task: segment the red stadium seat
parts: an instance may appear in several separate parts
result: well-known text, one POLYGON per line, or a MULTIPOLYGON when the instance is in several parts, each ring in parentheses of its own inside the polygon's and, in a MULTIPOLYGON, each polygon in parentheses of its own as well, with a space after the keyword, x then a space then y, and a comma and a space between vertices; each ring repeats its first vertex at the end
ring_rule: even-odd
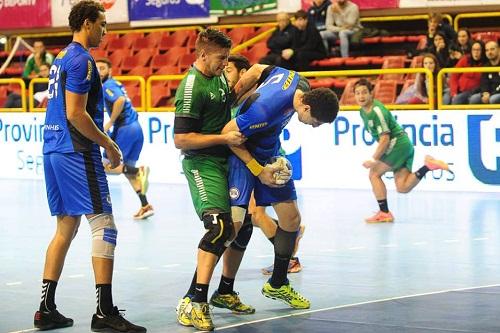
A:
POLYGON ((380 101, 385 104, 393 104, 396 98, 397 86, 397 81, 393 80, 378 80, 375 85, 374 90, 374 97, 380 101))
POLYGON ((144 77, 144 79, 147 79, 152 73, 152 71, 150 67, 135 67, 128 72, 127 75, 135 75, 144 77))
POLYGON ((147 37, 140 37, 135 40, 132 45, 132 49, 135 51, 146 49, 152 50, 157 48, 158 42, 156 39, 147 37))
POLYGON ((310 79, 309 82, 311 86, 312 90, 313 89, 321 87, 329 88, 334 86, 335 84, 335 79, 331 78, 322 78, 318 79, 310 79))
POLYGON ((131 51, 128 49, 119 49, 117 50, 116 50, 108 56, 108 58, 112 64, 113 69, 121 68, 121 65, 126 57, 130 55, 131 51))
POLYGON ((152 96, 151 103, 153 107, 167 106, 167 101, 168 99, 171 95, 171 91, 169 87, 160 85, 156 85, 151 87, 151 94, 152 96))
MULTIPOLYGON (((396 68, 405 68, 405 66, 406 56, 386 56, 384 62, 382 66, 383 69, 396 68)), ((381 80, 397 80, 397 81, 402 83, 404 74, 383 74, 378 78, 381 80)))
POLYGON ((90 53, 95 60, 101 59, 103 58, 107 58, 107 51, 103 49, 90 49, 90 53))
POLYGON ((183 47, 171 47, 167 53, 153 56, 151 63, 151 66, 154 71, 164 66, 174 66, 178 65, 180 58, 184 55, 188 53, 188 49, 183 47))
POLYGON ((254 28, 252 27, 236 27, 226 34, 230 37, 233 44, 233 47, 240 44, 245 41, 249 39, 250 37, 254 32, 254 28))
POLYGON ((185 70, 191 66, 194 62, 196 59, 196 54, 192 53, 188 53, 181 56, 179 62, 179 68, 181 72, 185 70))
POLYGON ((348 105, 356 105, 356 101, 355 101, 353 89, 355 82, 359 79, 350 79, 345 87, 343 92, 339 103, 343 106, 348 105))

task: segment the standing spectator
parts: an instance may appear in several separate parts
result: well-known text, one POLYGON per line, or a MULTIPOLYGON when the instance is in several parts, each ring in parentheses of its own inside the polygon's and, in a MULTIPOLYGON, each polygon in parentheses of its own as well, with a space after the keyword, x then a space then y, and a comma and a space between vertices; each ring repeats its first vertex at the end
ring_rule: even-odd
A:
POLYGON ((311 61, 325 58, 327 54, 323 44, 321 36, 313 23, 308 21, 307 12, 300 10, 294 14, 295 20, 294 24, 297 29, 294 34, 292 42, 292 47, 282 51, 283 65, 289 69, 294 69, 298 71, 303 71, 309 69, 309 65, 311 61))
POLYGON ((326 17, 328 8, 331 4, 330 0, 313 0, 313 4, 308 11, 308 17, 309 21, 313 22, 318 30, 319 32, 326 30, 326 17))
POLYGON ((296 30, 295 26, 291 24, 289 15, 283 12, 277 14, 277 28, 270 37, 267 42, 267 46, 270 50, 268 54, 258 62, 262 64, 277 65, 281 65, 281 55, 283 50, 286 49, 291 48, 293 36, 296 30))
MULTIPOLYGON (((450 90, 451 104, 468 104, 471 96, 479 91, 481 80, 481 73, 452 73, 450 76, 450 90)), ((456 68, 475 67, 482 67, 485 61, 484 49, 484 45, 482 41, 475 41, 472 45, 471 54, 464 55, 457 63, 456 68)))
POLYGON ((434 38, 437 33, 440 32, 442 33, 446 40, 448 45, 457 38, 457 34, 453 29, 447 22, 443 22, 442 17, 440 13, 429 13, 428 27, 427 40, 425 51, 428 52, 431 50, 434 44, 434 38))
MULTIPOLYGON (((487 72, 481 74, 480 93, 473 95, 470 99, 470 104, 496 104, 500 103, 500 72, 487 72)), ((500 65, 500 56, 498 47, 498 43, 495 41, 490 41, 486 43, 485 48, 486 56, 488 60, 483 67, 495 67, 500 65)))
POLYGON ((42 63, 46 63, 50 66, 54 60, 54 56, 45 50, 45 46, 43 41, 35 41, 33 45, 33 52, 28 58, 25 64, 23 74, 23 78, 32 78, 37 77, 40 70, 39 68, 42 63))
POLYGON ((338 0, 328 7, 326 21, 326 31, 320 32, 325 46, 328 50, 330 45, 334 45, 336 40, 340 38, 340 51, 342 57, 349 57, 349 44, 351 36, 356 32, 361 29, 359 9, 358 5, 348 0, 338 0))

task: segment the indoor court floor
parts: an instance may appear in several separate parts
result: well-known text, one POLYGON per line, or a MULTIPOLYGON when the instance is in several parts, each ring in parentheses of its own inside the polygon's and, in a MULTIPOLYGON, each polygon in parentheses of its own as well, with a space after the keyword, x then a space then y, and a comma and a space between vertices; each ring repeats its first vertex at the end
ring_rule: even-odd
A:
MULTIPOLYGON (((213 314, 216 330, 229 333, 274 332, 500 332, 500 193, 424 192, 417 187, 414 192, 404 195, 389 191, 389 206, 396 218, 395 223, 370 225, 363 220, 377 209, 376 202, 369 190, 298 189, 299 204, 306 229, 298 255, 303 266, 303 272, 288 275, 292 285, 312 301, 310 310, 292 310, 282 303, 265 298, 260 291, 267 278, 259 270, 273 262, 273 250, 259 229, 255 229, 235 285, 243 301, 253 305, 257 311, 254 315, 239 316, 215 307, 213 314)), ((133 221, 132 216, 139 207, 139 201, 128 185, 113 183, 111 189, 115 220, 119 230, 113 288, 115 305, 126 310, 125 317, 133 322, 147 327, 149 332, 197 332, 192 328, 182 327, 176 323, 175 306, 187 289, 195 266, 195 250, 203 231, 202 225, 195 216, 186 185, 151 184, 148 198, 155 208, 156 216, 144 221, 133 221)), ((33 315, 39 304, 45 250, 54 232, 55 220, 49 214, 43 181, 21 180, 0 180, 0 206, 3 212, 0 221, 0 332, 33 332, 33 315)), ((56 297, 58 308, 62 313, 74 319, 76 325, 56 332, 89 332, 91 317, 95 310, 95 292, 90 260, 90 230, 84 218, 68 255, 56 297)), ((209 297, 218 285, 221 271, 218 267, 212 281, 209 297)))

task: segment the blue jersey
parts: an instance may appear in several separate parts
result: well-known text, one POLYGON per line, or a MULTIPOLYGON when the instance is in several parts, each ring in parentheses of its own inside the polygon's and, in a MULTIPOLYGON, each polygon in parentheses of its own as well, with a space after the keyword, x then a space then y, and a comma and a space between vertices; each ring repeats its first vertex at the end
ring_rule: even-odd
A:
POLYGON ((271 157, 279 155, 281 145, 280 143, 279 136, 283 128, 287 125, 294 113, 293 104, 293 97, 299 83, 299 76, 297 72, 278 67, 274 67, 267 77, 251 96, 239 107, 236 119, 236 122, 241 133, 248 138, 245 145, 249 151, 260 163, 265 164, 271 157))
POLYGON ((83 46, 75 42, 73 42, 58 54, 50 69, 48 91, 49 95, 44 130, 44 140, 43 153, 47 154, 55 152, 62 153, 98 151, 100 147, 79 132, 67 119, 65 100, 65 91, 83 95, 88 93, 86 111, 99 129, 103 130, 103 118, 104 106, 101 81, 93 58, 83 46))
POLYGON ((110 116, 113 109, 113 105, 116 101, 121 96, 125 97, 125 102, 122 111, 118 117, 115 121, 114 126, 128 125, 138 120, 138 115, 132 105, 131 101, 126 92, 122 84, 110 76, 103 84, 103 91, 105 104, 105 108, 110 116))

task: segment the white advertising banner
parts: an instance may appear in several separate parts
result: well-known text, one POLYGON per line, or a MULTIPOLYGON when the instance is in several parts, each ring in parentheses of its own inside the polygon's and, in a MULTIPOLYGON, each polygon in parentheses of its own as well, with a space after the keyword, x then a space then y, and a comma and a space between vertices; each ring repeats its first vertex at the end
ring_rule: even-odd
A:
POLYGON ((500 0, 400 0, 399 5, 400 8, 409 8, 432 7, 450 7, 469 6, 492 5, 496 5, 500 4, 500 0))
MULTIPOLYGON (((129 21, 128 10, 128 4, 127 0, 99 0, 104 6, 106 10, 106 19, 107 23, 120 23, 129 21)), ((70 12, 72 6, 81 0, 51 0, 52 26, 57 27, 64 26, 68 26, 68 16, 70 12)))
MULTIPOLYGON (((399 122, 405 129, 415 146, 414 170, 422 166, 426 153, 450 163, 455 174, 439 171, 429 172, 417 187, 423 190, 456 191, 481 191, 500 192, 500 112, 493 110, 473 111, 406 111, 394 112, 399 122)), ((362 162, 371 157, 377 145, 364 129, 358 112, 340 112, 335 123, 314 129, 300 123, 294 118, 283 132, 281 140, 294 169, 297 187, 370 189, 368 170, 362 167, 362 162)), ((42 140, 44 113, 0 113, 0 152, 3 159, 0 165, 0 178, 43 179, 42 140)), ((143 128, 145 141, 139 164, 148 164, 151 168, 150 180, 154 182, 175 183, 184 183, 180 161, 180 155, 173 142, 173 113, 151 113, 140 113, 140 121, 143 128)), ((385 176, 389 189, 395 189, 391 173, 385 176)), ((125 181, 124 177, 114 176, 109 181, 125 181)))

